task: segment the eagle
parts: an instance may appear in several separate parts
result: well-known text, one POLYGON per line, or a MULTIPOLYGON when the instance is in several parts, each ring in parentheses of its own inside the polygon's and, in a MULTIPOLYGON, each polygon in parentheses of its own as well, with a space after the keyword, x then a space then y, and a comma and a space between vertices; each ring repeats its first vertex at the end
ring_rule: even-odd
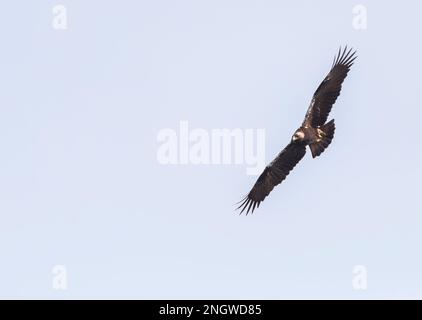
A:
POLYGON ((289 144, 285 147, 269 165, 267 165, 248 194, 239 203, 241 204, 236 208, 241 210, 240 215, 246 210, 246 214, 252 213, 277 185, 281 183, 304 156, 306 152, 306 147, 309 146, 313 158, 319 156, 330 144, 334 136, 335 126, 334 119, 326 122, 333 105, 340 93, 344 79, 345 79, 356 57, 356 52, 351 47, 348 51, 346 45, 343 50, 340 46, 338 53, 335 56, 330 71, 315 91, 302 124, 294 133, 289 144))

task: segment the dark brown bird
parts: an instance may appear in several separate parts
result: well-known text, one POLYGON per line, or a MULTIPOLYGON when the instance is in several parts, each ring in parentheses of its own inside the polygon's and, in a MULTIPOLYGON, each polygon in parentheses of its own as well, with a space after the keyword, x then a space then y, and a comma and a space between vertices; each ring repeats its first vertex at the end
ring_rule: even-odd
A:
POLYGON ((246 210, 246 214, 253 212, 268 195, 272 189, 283 181, 289 173, 304 156, 306 152, 306 146, 309 146, 313 158, 319 156, 329 145, 333 138, 335 129, 334 120, 326 122, 333 105, 340 93, 344 79, 345 79, 356 57, 356 51, 347 50, 347 45, 342 51, 340 47, 338 54, 334 58, 333 64, 329 73, 318 87, 313 96, 301 127, 297 129, 292 137, 291 141, 264 170, 247 196, 240 201, 240 205, 237 209, 243 208, 240 213, 246 210))

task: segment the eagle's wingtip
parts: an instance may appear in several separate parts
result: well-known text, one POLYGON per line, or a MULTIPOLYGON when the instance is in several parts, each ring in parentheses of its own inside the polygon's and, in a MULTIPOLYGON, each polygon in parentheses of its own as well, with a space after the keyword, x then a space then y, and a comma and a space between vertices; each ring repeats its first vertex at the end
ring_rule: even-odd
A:
POLYGON ((259 202, 252 199, 247 195, 240 201, 236 203, 236 205, 240 203, 240 204, 235 210, 235 211, 241 209, 240 213, 238 214, 241 215, 244 211, 247 216, 250 212, 251 214, 253 213, 255 209, 259 207, 260 201, 259 202))
POLYGON ((350 68, 353 64, 354 61, 357 57, 357 50, 352 47, 347 45, 342 46, 339 47, 339 51, 338 52, 335 56, 333 61, 332 68, 336 66, 337 65, 345 65, 350 68))

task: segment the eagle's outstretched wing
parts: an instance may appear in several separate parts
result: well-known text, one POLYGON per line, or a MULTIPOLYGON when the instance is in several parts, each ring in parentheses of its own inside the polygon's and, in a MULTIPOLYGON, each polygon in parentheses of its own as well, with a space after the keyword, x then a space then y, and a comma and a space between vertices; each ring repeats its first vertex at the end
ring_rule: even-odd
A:
POLYGON ((341 91, 342 84, 356 57, 356 51, 352 52, 352 48, 347 52, 347 45, 342 52, 340 47, 338 54, 334 59, 332 67, 330 71, 314 93, 311 103, 307 111, 303 125, 310 125, 314 127, 322 126, 326 121, 333 104, 334 104, 341 91))
POLYGON ((285 179, 289 173, 304 156, 306 152, 306 144, 297 142, 292 142, 286 146, 270 164, 266 167, 247 196, 240 201, 241 203, 237 209, 242 208, 241 213, 247 208, 246 214, 255 210, 276 185, 280 184, 285 179))

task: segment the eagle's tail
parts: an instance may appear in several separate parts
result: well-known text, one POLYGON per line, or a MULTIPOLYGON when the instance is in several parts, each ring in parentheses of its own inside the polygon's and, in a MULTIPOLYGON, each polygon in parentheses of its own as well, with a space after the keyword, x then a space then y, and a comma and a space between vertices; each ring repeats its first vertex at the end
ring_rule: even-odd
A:
POLYGON ((317 130, 319 131, 318 133, 320 136, 320 140, 317 142, 310 144, 311 154, 312 152, 312 157, 314 158, 318 156, 328 147, 332 140, 334 136, 335 128, 334 119, 332 119, 332 120, 325 124, 317 130))

